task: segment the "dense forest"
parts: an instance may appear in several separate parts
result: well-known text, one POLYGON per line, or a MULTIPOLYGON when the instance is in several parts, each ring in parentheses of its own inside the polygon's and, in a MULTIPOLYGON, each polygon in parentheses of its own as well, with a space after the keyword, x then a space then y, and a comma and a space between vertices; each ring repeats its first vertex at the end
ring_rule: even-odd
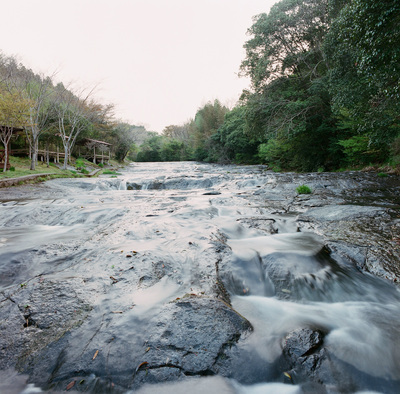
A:
POLYGON ((168 161, 191 160, 225 163, 233 162, 242 164, 263 163, 277 170, 320 171, 379 165, 400 166, 400 3, 396 0, 381 2, 369 0, 282 0, 274 5, 269 13, 255 16, 244 46, 246 53, 239 72, 250 78, 251 84, 234 108, 227 108, 217 100, 208 103, 198 110, 192 119, 181 125, 168 125, 161 135, 115 119, 112 105, 99 104, 91 91, 74 89, 54 82, 54 77, 37 74, 17 62, 14 58, 0 55, 0 141, 6 147, 17 127, 24 127, 32 154, 32 168, 34 168, 39 144, 45 144, 56 139, 62 142, 66 158, 70 157, 77 140, 86 137, 111 143, 116 160, 149 161, 168 161))
POLYGON ((400 3, 396 0, 381 2, 370 0, 282 0, 274 5, 269 13, 256 16, 248 32, 249 38, 245 44, 246 56, 241 65, 241 74, 250 77, 251 87, 243 93, 238 104, 230 110, 217 101, 207 104, 198 110, 193 119, 185 124, 168 126, 161 136, 155 136, 142 146, 137 160, 167 160, 192 159, 212 162, 265 163, 278 170, 318 171, 361 167, 373 164, 398 166, 400 161, 400 3))

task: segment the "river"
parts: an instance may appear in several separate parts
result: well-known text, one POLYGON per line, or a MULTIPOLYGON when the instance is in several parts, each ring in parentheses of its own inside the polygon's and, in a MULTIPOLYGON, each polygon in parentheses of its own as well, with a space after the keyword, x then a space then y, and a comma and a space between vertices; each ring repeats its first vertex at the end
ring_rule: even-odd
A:
POLYGON ((175 393, 315 393, 364 392, 397 393, 400 382, 400 294, 398 285, 400 236, 399 201, 400 182, 397 176, 382 177, 369 173, 313 174, 276 174, 261 166, 224 166, 186 162, 182 163, 135 163, 123 170, 120 175, 95 178, 57 179, 38 185, 28 185, 0 190, 0 393, 79 391, 106 393, 152 392, 175 393), (308 184, 314 192, 309 195, 297 195, 296 186, 308 184))

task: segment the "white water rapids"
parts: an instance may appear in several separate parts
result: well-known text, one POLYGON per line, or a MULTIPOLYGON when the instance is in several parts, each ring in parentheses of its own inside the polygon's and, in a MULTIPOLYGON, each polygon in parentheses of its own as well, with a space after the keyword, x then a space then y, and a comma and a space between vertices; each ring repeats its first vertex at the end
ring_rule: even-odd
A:
MULTIPOLYGON (((276 186, 274 175, 256 167, 219 166, 193 163, 136 163, 114 178, 104 176, 94 179, 60 179, 47 182, 40 186, 27 187, 15 197, 0 194, 0 289, 4 294, 15 285, 28 283, 30 279, 42 275, 59 280, 83 280, 78 295, 101 311, 120 311, 125 313, 114 326, 119 328, 122 337, 130 338, 131 324, 151 317, 166 304, 187 293, 210 294, 213 284, 209 283, 210 273, 215 271, 215 258, 210 251, 210 241, 222 241, 230 251, 230 269, 224 269, 243 279, 252 291, 242 295, 228 287, 233 308, 251 322, 254 330, 239 342, 244 364, 251 370, 253 363, 271 365, 280 357, 286 335, 300 327, 310 327, 325 331, 324 345, 333 357, 358 372, 383 381, 400 381, 400 293, 394 286, 369 274, 359 272, 354 276, 344 268, 335 269, 318 261, 315 257, 324 245, 323 237, 312 232, 300 231, 296 218, 298 213, 287 208, 296 194, 292 185, 276 186), (144 284, 152 266, 158 262, 170 270, 160 281, 141 287, 133 287, 131 283, 121 281, 119 290, 106 290, 112 276, 117 282, 119 273, 127 269, 138 255, 144 268, 138 277, 144 284), (268 265, 273 256, 295 279, 279 288, 260 266, 260 261, 268 265), (274 231, 255 225, 255 221, 272 224, 274 231), (269 190, 267 200, 259 190, 269 190)), ((303 393, 300 385, 267 380, 248 383, 223 376, 214 376, 173 383, 159 383, 158 387, 145 385, 137 392, 194 393, 213 392, 247 394, 270 393, 303 393)), ((17 379, 3 376, 0 391, 11 390, 17 379)), ((32 383, 28 386, 14 386, 19 393, 32 393, 39 389, 32 383)), ((340 392, 333 385, 329 392, 340 392)))

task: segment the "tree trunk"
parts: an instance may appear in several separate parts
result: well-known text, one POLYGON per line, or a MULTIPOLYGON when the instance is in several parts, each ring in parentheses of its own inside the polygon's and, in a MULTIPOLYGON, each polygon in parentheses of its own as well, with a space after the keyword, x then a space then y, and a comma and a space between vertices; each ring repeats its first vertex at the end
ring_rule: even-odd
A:
POLYGON ((3 172, 5 173, 7 171, 8 155, 8 144, 3 144, 5 145, 4 149, 5 147, 4 154, 4 163, 3 172))
POLYGON ((67 168, 68 161, 69 157, 69 147, 67 143, 65 146, 64 144, 64 153, 65 151, 64 159, 64 163, 62 169, 66 170, 67 168))
POLYGON ((49 152, 50 148, 49 141, 46 141, 46 159, 47 167, 50 167, 50 156, 49 152))
POLYGON ((36 168, 37 159, 38 153, 38 138, 33 137, 31 147, 30 145, 31 159, 31 163, 30 170, 35 170, 36 168))

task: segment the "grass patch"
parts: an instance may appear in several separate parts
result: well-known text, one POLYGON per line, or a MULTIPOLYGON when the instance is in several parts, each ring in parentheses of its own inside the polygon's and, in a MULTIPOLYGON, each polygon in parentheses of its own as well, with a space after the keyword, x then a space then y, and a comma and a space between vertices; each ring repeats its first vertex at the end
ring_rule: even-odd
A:
POLYGON ((109 175, 122 175, 122 174, 112 170, 106 169, 107 170, 103 170, 102 173, 102 174, 109 175))
POLYGON ((300 194, 311 194, 312 192, 309 186, 305 185, 301 185, 296 188, 297 193, 300 194))
POLYGON ((28 175, 43 174, 48 174, 53 176, 51 177, 71 177, 75 175, 71 171, 59 169, 54 163, 50 163, 50 167, 47 167, 47 164, 43 162, 39 162, 36 166, 36 170, 30 170, 31 160, 25 157, 24 158, 18 157, 10 156, 10 164, 13 169, 12 171, 0 172, 0 179, 11 178, 16 178, 28 175))

